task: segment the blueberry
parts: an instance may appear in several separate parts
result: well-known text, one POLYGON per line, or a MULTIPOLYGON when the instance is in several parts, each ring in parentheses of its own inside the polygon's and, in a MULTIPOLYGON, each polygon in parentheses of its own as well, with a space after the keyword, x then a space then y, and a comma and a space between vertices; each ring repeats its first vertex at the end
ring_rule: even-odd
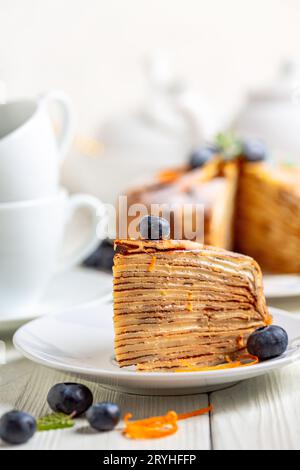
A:
POLYGON ((75 383, 60 383, 52 387, 49 392, 47 397, 47 401, 51 409, 55 412, 61 412, 67 415, 75 414, 73 416, 78 416, 82 414, 92 405, 93 401, 93 397, 92 393, 89 388, 84 385, 75 383))
POLYGON ((98 247, 84 262, 84 266, 91 268, 100 269, 108 271, 112 270, 113 263, 114 251, 113 243, 109 240, 105 240, 100 243, 98 247))
POLYGON ((265 360, 273 358, 279 356, 285 352, 287 348, 288 344, 288 336, 285 330, 278 326, 272 325, 258 329, 250 335, 249 339, 248 337, 247 348, 249 353, 256 356, 261 360, 265 360))
POLYGON ((258 162, 266 160, 268 152, 267 149, 266 145, 261 140, 257 139, 249 139, 244 142, 243 147, 243 153, 246 160, 250 162, 258 162))
POLYGON ((99 431, 112 431, 119 422, 121 417, 121 413, 118 405, 112 403, 104 402, 95 405, 90 408, 86 414, 86 417, 91 427, 99 431))
POLYGON ((28 441, 34 434, 36 430, 36 422, 34 418, 30 415, 26 413, 13 410, 3 415, 0 420, 0 438, 5 442, 9 444, 22 444, 28 441))
POLYGON ((169 222, 165 219, 160 217, 152 216, 146 216, 141 219, 139 227, 140 233, 142 238, 150 240, 159 240, 168 238, 170 234, 170 227, 169 222))
POLYGON ((217 154, 219 150, 217 146, 213 145, 206 145, 194 151, 190 156, 189 164, 191 169, 194 169, 202 167, 205 164, 216 154, 217 154))

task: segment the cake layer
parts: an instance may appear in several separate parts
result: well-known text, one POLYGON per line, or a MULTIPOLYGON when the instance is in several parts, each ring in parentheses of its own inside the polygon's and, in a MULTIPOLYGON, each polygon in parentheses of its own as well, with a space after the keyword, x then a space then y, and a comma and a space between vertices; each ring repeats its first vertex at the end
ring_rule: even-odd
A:
POLYGON ((244 348, 248 337, 255 329, 265 325, 269 318, 262 289, 262 280, 259 267, 251 258, 215 248, 204 246, 194 242, 166 240, 158 241, 116 241, 116 250, 114 270, 114 306, 115 350, 116 358, 120 366, 135 365, 142 369, 149 370, 173 369, 184 366, 184 360, 199 366, 224 362, 226 355, 232 355, 244 348))
MULTIPOLYGON (((233 227, 235 211, 235 201, 238 178, 238 162, 225 162, 217 156, 202 168, 189 171, 186 167, 160 174, 157 180, 128 192, 128 208, 135 204, 144 204, 149 214, 170 218, 161 210, 157 210, 157 206, 168 205, 171 211, 170 223, 171 229, 171 238, 185 238, 201 240, 208 244, 230 249, 233 243, 233 227), (204 219, 198 228, 197 233, 191 236, 187 236, 188 230, 192 227, 196 227, 196 222, 199 218, 199 211, 196 207, 203 206, 204 219), (181 213, 177 213, 171 208, 178 207, 183 207, 188 205, 192 207, 190 216, 183 218, 181 213), (182 229, 182 233, 176 233, 176 228, 182 229)), ((128 228, 133 221, 138 222, 139 217, 128 217, 128 228)))
POLYGON ((264 164, 244 164, 241 173, 238 196, 236 231, 236 249, 253 256, 266 271, 282 273, 300 273, 300 171, 284 169, 279 170, 271 169, 264 164))
MULTIPOLYGON (((128 193, 128 204, 143 203, 151 214, 156 215, 151 210, 152 204, 167 204, 182 207, 186 204, 202 204, 204 208, 204 218, 203 241, 208 244, 237 251, 249 255, 258 261, 263 271, 278 273, 300 273, 300 170, 262 162, 247 162, 242 155, 234 161, 227 161, 216 155, 200 168, 192 169, 187 166, 177 169, 163 172, 152 182, 128 193)), ((186 224, 195 224, 195 210, 190 216, 186 215, 186 224)), ((182 238, 191 238, 182 231, 182 238)), ((176 224, 173 217, 171 228, 176 224)), ((133 220, 129 217, 128 224, 133 220)))

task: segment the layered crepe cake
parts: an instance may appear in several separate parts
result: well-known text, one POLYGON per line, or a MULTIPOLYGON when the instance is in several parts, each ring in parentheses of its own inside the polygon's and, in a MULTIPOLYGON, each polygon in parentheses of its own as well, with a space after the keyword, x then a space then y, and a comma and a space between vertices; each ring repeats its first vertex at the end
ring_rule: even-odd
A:
MULTIPOLYGON (((153 213, 151 205, 162 205, 166 203, 171 207, 175 205, 196 204, 202 205, 204 209, 204 222, 203 233, 198 234, 197 238, 209 245, 230 249, 233 244, 233 227, 235 211, 235 202, 238 179, 238 166, 236 162, 225 162, 217 155, 203 167, 191 171, 186 167, 169 170, 160 173, 156 181, 134 189, 128 192, 128 207, 134 204, 144 204, 149 213, 153 213)), ((173 228, 181 224, 174 220, 176 213, 171 221, 171 238, 177 238, 173 228)), ((191 225, 195 227, 196 210, 194 209, 191 216, 193 220, 191 225)), ((185 231, 183 217, 182 224, 182 235, 185 231)), ((134 218, 128 217, 128 226, 134 218)), ((163 216, 163 213, 159 212, 155 215, 163 216)))
POLYGON ((204 239, 200 240, 207 244, 239 252, 254 257, 265 272, 282 273, 300 273, 300 171, 286 166, 276 167, 266 162, 249 162, 241 155, 232 161, 226 161, 216 154, 211 160, 200 168, 192 169, 187 166, 182 168, 160 173, 155 180, 143 186, 129 191, 127 195, 129 204, 144 203, 151 214, 151 204, 182 204, 186 203, 203 204, 205 209, 204 239))
POLYGON ((271 167, 266 163, 262 163, 243 164, 241 167, 237 197, 235 227, 235 250, 249 255, 255 258, 263 269, 267 272, 280 273, 300 273, 300 173, 298 169, 286 167, 271 167))
POLYGON ((143 371, 174 371, 194 367, 212 366, 225 363, 229 357, 233 358, 244 350, 248 337, 253 331, 270 323, 270 319, 263 292, 261 271, 258 265, 252 258, 190 241, 158 240, 117 240, 115 244, 114 273, 114 305, 115 357, 120 367, 134 366, 143 371))

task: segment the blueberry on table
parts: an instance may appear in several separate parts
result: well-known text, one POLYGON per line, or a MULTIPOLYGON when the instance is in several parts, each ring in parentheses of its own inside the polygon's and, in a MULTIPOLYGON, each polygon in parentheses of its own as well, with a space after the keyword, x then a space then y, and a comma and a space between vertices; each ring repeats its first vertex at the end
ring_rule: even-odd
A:
POLYGON ((153 216, 144 216, 141 220, 139 226, 139 230, 142 238, 150 240, 159 240, 168 238, 170 234, 170 226, 169 222, 165 219, 161 217, 153 216))
POLYGON ((47 397, 47 401, 51 409, 55 412, 61 412, 67 415, 79 416, 85 412, 92 405, 93 401, 93 397, 92 393, 89 388, 84 385, 76 383, 60 383, 52 387, 49 392, 47 397))
POLYGON ((218 153, 219 150, 217 146, 213 145, 207 145, 197 149, 190 155, 189 164, 191 169, 194 169, 199 168, 206 164, 214 155, 218 153))
POLYGON ((36 430, 36 420, 30 415, 26 413, 14 410, 3 415, 0 420, 0 438, 5 442, 9 444, 16 445, 26 443, 34 434, 36 430))
POLYGON ((263 141, 262 141, 258 139, 249 139, 244 142, 243 147, 243 154, 246 160, 250 162, 258 162, 266 160, 268 152, 267 148, 263 141))
POLYGON ((112 431, 119 422, 121 417, 121 413, 118 405, 112 403, 104 402, 95 405, 90 408, 86 413, 86 417, 89 423, 92 428, 98 431, 112 431))
POLYGON ((97 249, 85 260, 83 264, 87 267, 92 268, 108 271, 112 271, 114 253, 114 249, 113 244, 110 240, 106 239, 100 243, 97 249))
POLYGON ((247 344, 247 348, 249 353, 258 357, 262 361, 280 356, 282 354, 286 351, 288 344, 288 336, 286 332, 282 327, 271 325, 258 329, 249 336, 247 344))

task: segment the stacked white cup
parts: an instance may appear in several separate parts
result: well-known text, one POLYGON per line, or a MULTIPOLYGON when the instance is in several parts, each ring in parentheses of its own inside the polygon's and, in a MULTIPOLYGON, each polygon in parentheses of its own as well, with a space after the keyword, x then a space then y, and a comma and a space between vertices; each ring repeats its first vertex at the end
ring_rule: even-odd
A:
POLYGON ((74 123, 72 107, 67 97, 61 92, 53 91, 35 100, 19 100, 0 105, 0 317, 21 316, 32 314, 52 276, 58 271, 68 269, 79 263, 95 249, 99 242, 99 224, 104 221, 105 213, 103 204, 97 199, 89 195, 78 195, 68 196, 67 192, 59 186, 60 165, 73 139, 74 123), (66 225, 79 209, 85 209, 91 213, 90 235, 66 258, 61 257, 66 225), (62 123, 59 135, 55 134, 49 113, 50 104, 58 106, 62 112, 62 123))

